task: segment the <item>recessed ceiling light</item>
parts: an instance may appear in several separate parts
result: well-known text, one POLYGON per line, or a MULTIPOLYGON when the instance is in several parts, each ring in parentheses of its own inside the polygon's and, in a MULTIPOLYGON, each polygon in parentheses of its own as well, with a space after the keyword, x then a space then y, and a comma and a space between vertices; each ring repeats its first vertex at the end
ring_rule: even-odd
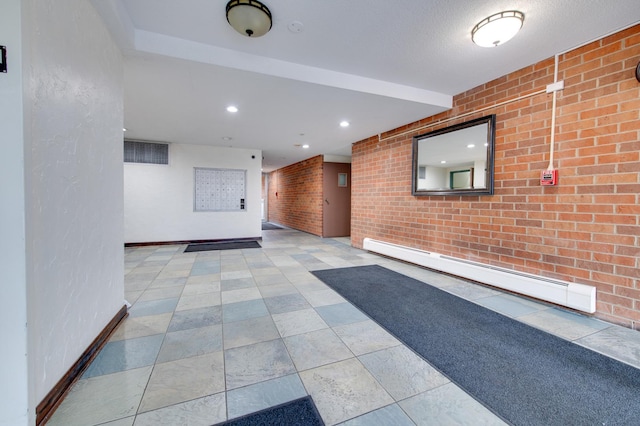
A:
POLYGON ((307 149, 310 147, 308 144, 304 144, 303 146, 302 144, 302 148, 307 149))
POLYGON ((225 109, 229 112, 233 113, 238 112, 238 108, 235 106, 229 106, 225 109))
POLYGON ((476 146, 473 144, 469 144, 468 143, 467 148, 473 148, 476 146))
POLYGON ((351 124, 348 121, 344 120, 345 121, 341 121, 340 124, 341 127, 347 127, 351 124))
POLYGON ((440 162, 441 164, 445 164, 446 162, 446 160, 441 160, 440 162))
POLYGON ((232 139, 232 137, 227 136, 223 136, 222 138, 222 140, 227 141, 233 140, 232 139))

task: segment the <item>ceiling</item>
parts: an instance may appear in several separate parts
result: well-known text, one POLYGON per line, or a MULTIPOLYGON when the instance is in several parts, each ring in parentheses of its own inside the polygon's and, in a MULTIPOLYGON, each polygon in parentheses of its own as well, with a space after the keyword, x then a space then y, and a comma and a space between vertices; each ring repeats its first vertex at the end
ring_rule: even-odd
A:
POLYGON ((263 0, 273 14, 273 28, 261 38, 245 38, 230 27, 225 18, 226 0, 91 0, 124 54, 124 97, 126 138, 263 150, 263 168, 266 172, 321 154, 350 156, 352 143, 449 109, 453 95, 636 23, 640 20, 639 0, 486 0, 482 2, 455 0, 263 0), (476 23, 494 13, 516 9, 526 14, 521 32, 508 43, 494 48, 481 48, 472 43, 470 33, 476 23), (227 105, 238 106, 238 113, 226 112, 227 105), (288 29, 292 23, 303 29, 297 33, 288 29), (338 126, 343 119, 351 122, 348 128, 338 126))

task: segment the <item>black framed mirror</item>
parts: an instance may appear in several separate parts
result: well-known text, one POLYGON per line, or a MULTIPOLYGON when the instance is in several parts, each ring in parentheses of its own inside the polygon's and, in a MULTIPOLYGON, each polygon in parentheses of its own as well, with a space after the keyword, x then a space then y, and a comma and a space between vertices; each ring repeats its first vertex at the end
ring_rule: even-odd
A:
POLYGON ((494 161, 495 131, 496 115, 489 115, 413 137, 412 195, 417 196, 446 195, 492 195, 494 190, 494 174, 493 169, 494 161))

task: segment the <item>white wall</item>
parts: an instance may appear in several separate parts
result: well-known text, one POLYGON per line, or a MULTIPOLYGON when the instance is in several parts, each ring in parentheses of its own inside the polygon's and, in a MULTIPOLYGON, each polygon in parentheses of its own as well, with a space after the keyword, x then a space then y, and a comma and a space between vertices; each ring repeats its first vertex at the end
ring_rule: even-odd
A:
POLYGON ((474 188, 486 188, 486 162, 483 158, 474 162, 474 188))
POLYGON ((126 163, 124 167, 125 242, 132 243, 244 238, 261 237, 261 161, 262 155, 260 150, 237 149, 174 143, 169 146, 169 165, 159 165, 126 163), (194 167, 236 169, 247 170, 247 195, 246 212, 194 212, 194 167))
POLYGON ((425 179, 418 179, 418 189, 444 189, 449 188, 448 175, 448 170, 444 168, 441 168, 433 166, 422 166, 425 167, 425 179))
POLYGON ((0 333, 4 342, 0 346, 0 425, 6 426, 25 425, 29 424, 29 397, 27 351, 27 304, 26 279, 24 173, 24 146, 22 113, 23 103, 22 83, 21 0, 3 0, 0 4, 0 44, 8 47, 8 69, 6 74, 0 72, 0 119, 2 135, 2 154, 0 158, 0 240, 0 298, 2 305, 0 312, 0 333))
POLYGON ((29 0, 23 2, 30 18, 23 21, 23 37, 30 43, 23 48, 31 55, 25 76, 27 83, 25 125, 30 129, 25 141, 26 214, 26 239, 30 377, 34 388, 35 402, 39 403, 123 306, 124 290, 122 125, 123 121, 123 67, 121 55, 90 2, 82 0, 29 0))

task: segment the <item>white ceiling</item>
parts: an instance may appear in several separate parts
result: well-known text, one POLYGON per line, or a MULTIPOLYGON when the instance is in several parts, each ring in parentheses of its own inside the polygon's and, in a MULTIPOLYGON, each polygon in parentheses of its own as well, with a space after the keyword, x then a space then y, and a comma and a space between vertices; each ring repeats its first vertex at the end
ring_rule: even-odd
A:
POLYGON ((265 36, 253 39, 238 34, 226 23, 224 0, 91 0, 125 55, 125 125, 127 138, 263 150, 263 171, 270 171, 319 154, 350 155, 352 143, 448 109, 453 95, 636 23, 640 20, 640 0, 631 0, 385 0, 263 0, 273 15, 273 28, 265 36), (476 23, 495 12, 514 9, 525 13, 524 27, 514 39, 496 48, 482 48, 473 44, 469 33, 476 23), (287 27, 294 21, 302 23, 303 31, 294 34, 287 27), (233 103, 240 111, 232 115, 224 109, 233 103), (352 122, 348 128, 338 127, 341 120, 352 122), (295 145, 310 144, 309 150, 295 145))

